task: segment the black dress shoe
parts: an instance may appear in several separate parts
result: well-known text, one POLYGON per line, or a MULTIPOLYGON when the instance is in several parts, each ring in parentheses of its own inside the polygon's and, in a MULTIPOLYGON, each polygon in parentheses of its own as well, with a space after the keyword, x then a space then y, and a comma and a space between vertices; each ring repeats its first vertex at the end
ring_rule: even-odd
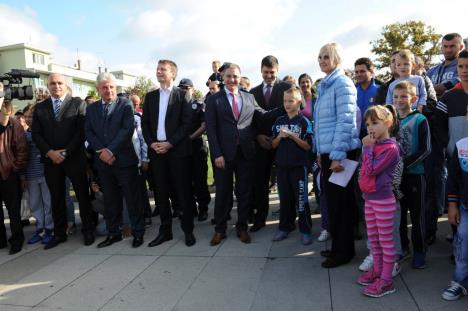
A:
POLYGON ((102 242, 97 245, 97 248, 102 248, 107 247, 117 242, 122 241, 122 237, 121 235, 118 235, 114 236, 107 236, 107 238, 102 242))
POLYGON ((159 209, 160 208, 155 207, 155 209, 153 211, 151 216, 154 217, 159 215, 160 214, 159 209))
POLYGON ((9 251, 9 254, 12 255, 17 253, 21 251, 22 250, 22 246, 20 245, 12 245, 9 251))
POLYGON ((263 228, 264 226, 265 228, 265 223, 256 223, 250 228, 250 232, 256 232, 263 228))
POLYGON ((196 242, 195 235, 194 237, 193 233, 187 233, 189 234, 185 234, 185 242, 186 246, 190 247, 194 245, 196 242))
POLYGON ((165 242, 173 239, 173 237, 172 233, 160 233, 155 239, 148 244, 148 247, 154 247, 159 245, 165 242))
POLYGON ((87 233, 83 233, 84 245, 87 246, 91 245, 95 242, 95 238, 93 233, 91 232, 85 232, 87 233))
POLYGON ((327 258, 331 257, 331 250, 324 250, 320 252, 320 254, 322 257, 326 257, 327 258))
POLYGON ((344 260, 340 260, 333 257, 329 257, 323 262, 322 262, 321 266, 324 268, 334 268, 342 265, 347 263, 352 259, 344 260))
POLYGON ((55 237, 48 243, 44 246, 44 250, 46 250, 54 248, 59 245, 59 244, 67 241, 67 237, 65 236, 63 237, 55 237))
POLYGON ((134 248, 137 248, 142 245, 144 241, 143 236, 137 236, 139 237, 134 237, 132 244, 133 249, 134 248))
POLYGON ((208 216, 208 213, 206 212, 200 212, 198 215, 198 221, 201 222, 207 220, 208 216))

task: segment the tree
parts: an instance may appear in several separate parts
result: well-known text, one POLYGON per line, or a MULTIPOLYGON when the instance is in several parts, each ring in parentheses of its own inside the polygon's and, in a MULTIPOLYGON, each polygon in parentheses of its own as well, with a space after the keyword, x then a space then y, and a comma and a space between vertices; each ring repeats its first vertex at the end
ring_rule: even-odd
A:
POLYGON ((139 78, 138 76, 133 87, 129 87, 124 91, 127 93, 131 94, 135 94, 139 96, 143 102, 144 97, 146 93, 155 88, 155 86, 152 81, 148 78, 144 76, 140 76, 139 78))
POLYGON ((395 23, 384 26, 381 33, 381 38, 370 42, 372 45, 372 52, 378 57, 375 59, 376 67, 380 69, 390 66, 391 55, 393 52, 402 49, 410 49, 416 56, 420 56, 424 61, 426 66, 430 66, 433 56, 438 55, 440 50, 439 41, 441 37, 441 34, 436 33, 433 27, 428 25, 421 21, 409 21, 405 23, 395 23))
POLYGON ((92 89, 88 91, 87 96, 93 96, 95 98, 99 98, 98 94, 96 89, 92 89))

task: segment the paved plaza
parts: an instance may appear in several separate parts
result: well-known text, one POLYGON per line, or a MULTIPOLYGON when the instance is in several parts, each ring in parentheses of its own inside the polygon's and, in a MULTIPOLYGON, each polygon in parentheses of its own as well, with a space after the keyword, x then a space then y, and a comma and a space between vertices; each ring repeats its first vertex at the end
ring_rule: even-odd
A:
MULTIPOLYGON (((215 247, 208 245, 214 229, 208 222, 196 223, 195 232, 197 243, 192 248, 185 247, 183 235, 176 220, 174 227, 174 239, 155 248, 147 248, 146 244, 156 236, 158 217, 153 218, 154 225, 147 230, 144 246, 137 249, 131 248, 131 238, 103 249, 96 249, 97 243, 88 247, 83 246, 80 234, 75 233, 68 242, 48 251, 44 251, 41 245, 27 246, 18 254, 9 257, 7 250, 0 250, 0 311, 53 310, 99 310, 106 311, 129 310, 174 310, 215 311, 282 310, 324 310, 345 311, 358 310, 451 311, 468 311, 468 297, 456 302, 447 302, 441 299, 441 292, 450 282, 453 265, 449 262, 450 246, 444 238, 448 231, 446 220, 442 219, 437 242, 430 249, 428 255, 428 267, 424 270, 412 270, 409 262, 404 262, 402 274, 395 279, 396 293, 379 299, 367 298, 361 294, 361 287, 354 282, 359 274, 357 267, 366 254, 365 241, 357 241, 357 257, 349 264, 333 269, 324 269, 319 265, 322 261, 319 252, 326 247, 326 243, 315 242, 309 246, 301 246, 297 230, 282 242, 272 242, 271 239, 277 226, 277 218, 270 216, 268 227, 252 235, 252 244, 244 245, 236 238, 235 231, 231 227, 227 239, 215 247)), ((320 229, 320 215, 314 215, 313 224, 314 235, 318 236, 320 229)), ((270 199, 272 210, 276 210, 279 203, 275 194, 270 199)), ((31 225, 25 229, 26 237, 30 237, 34 229, 31 225)))

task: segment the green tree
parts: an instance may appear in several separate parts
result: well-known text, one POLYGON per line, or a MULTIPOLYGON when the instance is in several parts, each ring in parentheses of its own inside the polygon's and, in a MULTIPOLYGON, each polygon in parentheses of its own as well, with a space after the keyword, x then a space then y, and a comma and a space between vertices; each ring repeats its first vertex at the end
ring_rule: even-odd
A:
POLYGON ((92 89, 88 91, 87 96, 93 96, 95 98, 99 98, 99 96, 96 89, 92 89))
POLYGON ((440 50, 439 41, 441 37, 441 34, 436 33, 433 27, 428 25, 421 21, 409 21, 404 23, 395 23, 384 26, 381 33, 381 37, 376 40, 370 42, 372 45, 372 52, 377 56, 375 60, 376 66, 379 70, 380 69, 390 66, 391 55, 393 52, 401 49, 409 49, 417 56, 421 56, 426 65, 429 66, 433 57, 438 54, 440 50))
POLYGON ((143 102, 144 97, 146 93, 155 88, 155 86, 153 82, 148 78, 144 76, 138 76, 136 80, 134 86, 126 88, 124 92, 131 94, 135 94, 139 96, 143 102))

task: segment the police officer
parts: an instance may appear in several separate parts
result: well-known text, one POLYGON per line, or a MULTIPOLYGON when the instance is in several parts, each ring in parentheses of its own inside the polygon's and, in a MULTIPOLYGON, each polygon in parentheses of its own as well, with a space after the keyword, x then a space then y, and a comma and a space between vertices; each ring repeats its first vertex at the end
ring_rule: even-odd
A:
POLYGON ((198 221, 205 221, 208 217, 208 204, 210 203, 211 199, 207 183, 207 173, 208 169, 207 162, 207 148, 201 134, 205 133, 204 108, 204 104, 199 102, 193 98, 193 84, 190 79, 184 78, 179 83, 178 87, 187 91, 192 98, 189 104, 191 105, 192 111, 192 127, 190 137, 192 144, 192 172, 193 196, 193 203, 195 211, 195 214, 198 214, 198 221))

